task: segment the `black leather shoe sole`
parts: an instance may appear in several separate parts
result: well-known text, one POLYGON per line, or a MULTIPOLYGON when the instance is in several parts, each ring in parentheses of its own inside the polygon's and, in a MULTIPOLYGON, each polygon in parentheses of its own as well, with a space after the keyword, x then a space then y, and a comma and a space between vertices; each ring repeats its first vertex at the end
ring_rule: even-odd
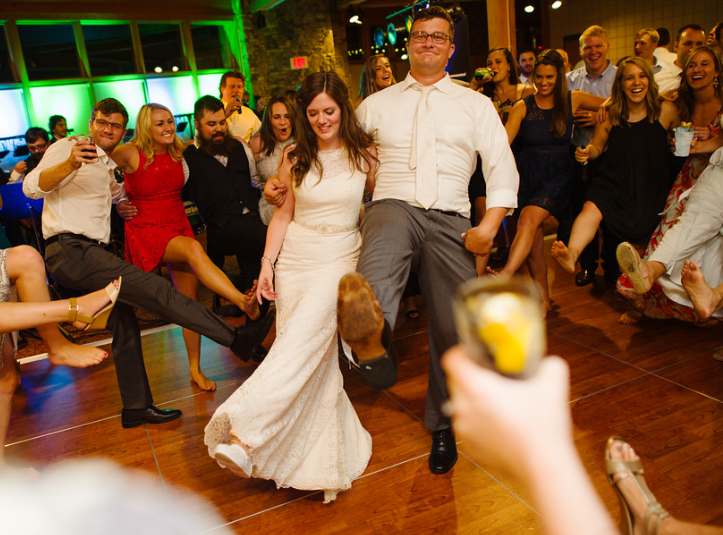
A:
POLYGON ((182 411, 175 409, 158 409, 152 405, 148 409, 135 410, 123 409, 121 418, 122 428, 133 428, 145 424, 160 424, 172 421, 178 418, 182 415, 182 411))
POLYGON ((391 339, 391 328, 385 320, 382 335, 382 345, 387 350, 385 354, 372 360, 358 361, 357 368, 364 379, 371 387, 378 389, 386 389, 392 387, 397 381, 397 373, 396 354, 391 339))

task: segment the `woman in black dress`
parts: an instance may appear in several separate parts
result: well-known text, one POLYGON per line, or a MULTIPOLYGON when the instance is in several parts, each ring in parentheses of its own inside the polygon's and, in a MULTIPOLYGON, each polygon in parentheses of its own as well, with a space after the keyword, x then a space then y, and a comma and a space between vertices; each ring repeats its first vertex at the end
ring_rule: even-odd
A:
POLYGON ((594 179, 588 191, 588 200, 574 223, 568 246, 558 240, 552 244, 552 255, 568 273, 573 274, 579 254, 595 235, 600 224, 604 222, 611 235, 620 241, 627 241, 638 247, 641 255, 659 221, 671 184, 669 178, 670 153, 667 132, 680 122, 676 105, 659 99, 657 86, 648 63, 636 57, 627 57, 620 61, 612 89, 611 100, 606 121, 597 125, 591 143, 586 147, 578 147, 575 154, 576 161, 583 162, 600 157, 607 144, 607 149, 599 173, 594 179))

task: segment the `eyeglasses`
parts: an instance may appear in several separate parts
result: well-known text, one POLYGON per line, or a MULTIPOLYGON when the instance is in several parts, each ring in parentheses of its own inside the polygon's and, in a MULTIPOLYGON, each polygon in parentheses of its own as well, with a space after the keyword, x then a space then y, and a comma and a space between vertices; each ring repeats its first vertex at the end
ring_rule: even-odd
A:
POLYGON ((42 143, 44 144, 34 145, 29 145, 28 143, 28 150, 31 152, 39 151, 44 149, 47 147, 47 143, 42 143))
POLYGON ((444 44, 447 40, 451 40, 450 36, 443 32, 438 32, 428 33, 424 31, 415 31, 410 34, 413 41, 417 43, 425 43, 428 37, 431 37, 434 44, 444 44))
POLYGON ((101 129, 105 129, 110 126, 112 130, 117 132, 124 130, 124 126, 118 123, 112 123, 107 121, 103 119, 94 119, 94 121, 101 129))

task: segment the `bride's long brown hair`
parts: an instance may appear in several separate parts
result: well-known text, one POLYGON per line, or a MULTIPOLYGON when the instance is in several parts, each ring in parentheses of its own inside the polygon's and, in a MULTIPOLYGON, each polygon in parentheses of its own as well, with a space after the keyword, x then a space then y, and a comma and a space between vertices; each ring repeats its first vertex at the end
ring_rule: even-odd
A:
POLYGON ((298 95, 299 106, 294 130, 297 144, 290 154, 294 162, 291 169, 292 177, 296 186, 300 185, 312 166, 318 166, 320 177, 323 177, 323 167, 318 158, 319 147, 317 137, 307 118, 306 111, 311 102, 320 94, 325 93, 331 97, 339 106, 341 119, 339 132, 343 146, 346 148, 350 164, 359 171, 366 173, 372 164, 372 157, 367 150, 373 143, 373 138, 362 129, 354 114, 348 88, 339 75, 332 71, 323 71, 308 75, 303 83, 298 95))

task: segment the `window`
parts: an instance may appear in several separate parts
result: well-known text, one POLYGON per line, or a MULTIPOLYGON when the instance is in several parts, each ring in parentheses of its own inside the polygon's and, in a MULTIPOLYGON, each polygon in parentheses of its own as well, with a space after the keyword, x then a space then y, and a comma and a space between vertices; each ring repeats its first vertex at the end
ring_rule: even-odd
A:
POLYGON ((155 73, 169 73, 187 70, 186 61, 184 56, 179 25, 175 24, 153 24, 143 23, 139 25, 139 30, 146 72, 150 74, 155 73))
POLYGON ((0 83, 10 83, 14 82, 13 73, 11 66, 9 50, 4 28, 1 24, 0 27, 0 83))
POLYGON ((90 69, 92 76, 135 74, 136 68, 130 28, 129 24, 89 25, 84 24, 82 28, 90 69))
POLYGON ((19 25, 17 25, 28 76, 31 81, 70 78, 76 78, 81 76, 80 66, 73 28, 72 24, 36 25, 19 25))
POLYGON ((235 67, 232 60, 229 42, 223 27, 218 25, 211 25, 191 24, 191 31, 197 67, 198 70, 229 68, 235 67))

